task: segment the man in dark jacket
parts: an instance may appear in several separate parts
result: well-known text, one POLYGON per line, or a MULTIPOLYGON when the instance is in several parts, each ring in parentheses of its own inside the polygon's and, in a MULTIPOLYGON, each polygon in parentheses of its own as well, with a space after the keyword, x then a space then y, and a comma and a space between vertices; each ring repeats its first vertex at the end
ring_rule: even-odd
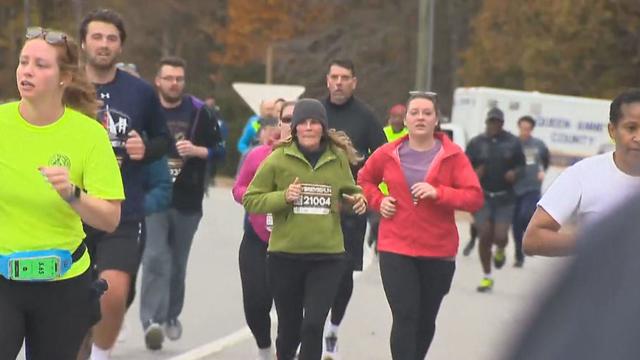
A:
POLYGON ((168 157, 169 170, 173 181, 172 198, 169 210, 164 213, 164 218, 147 223, 147 243, 144 256, 143 279, 141 298, 141 318, 145 332, 145 343, 150 350, 160 349, 165 335, 172 340, 181 338, 182 328, 179 318, 184 302, 186 268, 192 241, 202 216, 202 203, 208 178, 207 165, 219 152, 219 147, 222 141, 216 119, 202 101, 184 93, 186 64, 183 59, 175 57, 166 57, 161 60, 155 83, 170 133, 174 141, 170 149, 168 157))
POLYGON ((499 108, 491 108, 487 115, 485 133, 478 135, 470 140, 466 152, 478 176, 485 195, 484 207, 474 214, 474 220, 480 234, 479 253, 482 266, 484 273, 484 277, 477 289, 480 293, 491 290, 494 282, 491 273, 491 258, 492 248, 495 243, 497 247, 493 260, 497 270, 504 265, 506 257, 504 251, 507 244, 509 230, 514 212, 515 198, 513 187, 517 177, 517 171, 525 165, 525 158, 519 139, 503 129, 504 121, 504 114, 499 108))
MULTIPOLYGON (((380 146, 387 142, 381 124, 376 118, 369 106, 353 95, 357 85, 354 63, 349 60, 335 60, 330 63, 326 77, 329 96, 322 100, 328 115, 329 128, 343 131, 349 136, 355 148, 365 159, 380 146)), ((337 356, 337 335, 339 325, 344 315, 353 290, 353 271, 362 271, 363 247, 367 221, 367 216, 344 212, 341 218, 342 231, 349 264, 343 278, 331 311, 331 320, 325 335, 325 352, 324 359, 331 359, 337 356)), ((353 168, 354 179, 365 161, 353 168)))

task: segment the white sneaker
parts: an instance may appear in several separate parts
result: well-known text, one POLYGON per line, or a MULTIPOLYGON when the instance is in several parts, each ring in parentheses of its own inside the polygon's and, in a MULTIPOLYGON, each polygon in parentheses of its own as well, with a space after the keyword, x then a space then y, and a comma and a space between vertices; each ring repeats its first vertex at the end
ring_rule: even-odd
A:
POLYGON ((258 350, 258 355, 256 359, 257 360, 276 360, 276 356, 271 347, 267 348, 258 350))
POLYGON ((156 323, 152 323, 144 330, 145 338, 145 342, 147 349, 152 350, 159 350, 162 348, 162 344, 164 340, 164 335, 163 330, 160 324, 156 323))
POLYGON ((181 338, 182 332, 182 327, 181 322, 177 319, 171 319, 165 324, 164 328, 166 336, 167 336, 170 340, 175 341, 181 338))
POLYGON ((324 351, 322 356, 322 360, 338 360, 338 337, 334 334, 329 334, 324 337, 324 351))

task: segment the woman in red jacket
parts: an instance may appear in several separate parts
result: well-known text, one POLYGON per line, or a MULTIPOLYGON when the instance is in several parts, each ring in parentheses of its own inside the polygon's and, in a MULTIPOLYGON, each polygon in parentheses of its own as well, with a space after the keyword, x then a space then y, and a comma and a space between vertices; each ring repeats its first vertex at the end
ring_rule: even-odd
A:
POLYGON ((435 320, 443 297, 448 293, 455 269, 455 258, 458 247, 458 233, 455 221, 455 210, 476 211, 483 205, 483 194, 477 177, 464 152, 443 133, 438 131, 438 111, 435 93, 413 93, 408 101, 405 122, 408 129, 408 135, 381 147, 373 153, 359 173, 358 182, 362 187, 371 207, 382 214, 379 230, 378 249, 380 256, 380 270, 384 288, 393 318, 390 343, 393 360, 424 359, 435 332, 435 320), (388 184, 389 196, 384 196, 377 186, 383 181, 388 184))

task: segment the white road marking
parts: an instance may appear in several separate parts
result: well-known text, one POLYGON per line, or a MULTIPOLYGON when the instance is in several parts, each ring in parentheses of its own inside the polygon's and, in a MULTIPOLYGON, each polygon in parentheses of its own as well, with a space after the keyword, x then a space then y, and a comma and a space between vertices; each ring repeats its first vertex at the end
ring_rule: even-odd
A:
MULTIPOLYGON (((244 341, 252 338, 251 330, 246 326, 228 335, 177 356, 169 359, 170 360, 199 360, 217 353, 244 341)), ((363 268, 362 272, 354 272, 354 280, 356 280, 372 263, 375 258, 374 250, 366 246, 365 245, 363 261, 363 268)), ((270 314, 272 321, 272 327, 277 323, 277 317, 274 309, 270 314)))

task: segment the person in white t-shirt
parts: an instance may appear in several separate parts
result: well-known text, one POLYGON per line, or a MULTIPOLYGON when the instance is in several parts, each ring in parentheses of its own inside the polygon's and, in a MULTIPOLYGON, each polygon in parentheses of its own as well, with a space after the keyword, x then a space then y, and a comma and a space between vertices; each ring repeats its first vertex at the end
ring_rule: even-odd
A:
POLYGON ((634 194, 640 192, 640 89, 631 89, 622 93, 615 98, 610 107, 610 120, 608 131, 615 144, 615 150, 585 159, 568 168, 555 180, 539 202, 536 210, 527 228, 524 238, 524 250, 528 255, 562 256, 571 254, 576 244, 576 234, 572 232, 560 232, 560 228, 576 216, 579 227, 599 220, 634 194))

